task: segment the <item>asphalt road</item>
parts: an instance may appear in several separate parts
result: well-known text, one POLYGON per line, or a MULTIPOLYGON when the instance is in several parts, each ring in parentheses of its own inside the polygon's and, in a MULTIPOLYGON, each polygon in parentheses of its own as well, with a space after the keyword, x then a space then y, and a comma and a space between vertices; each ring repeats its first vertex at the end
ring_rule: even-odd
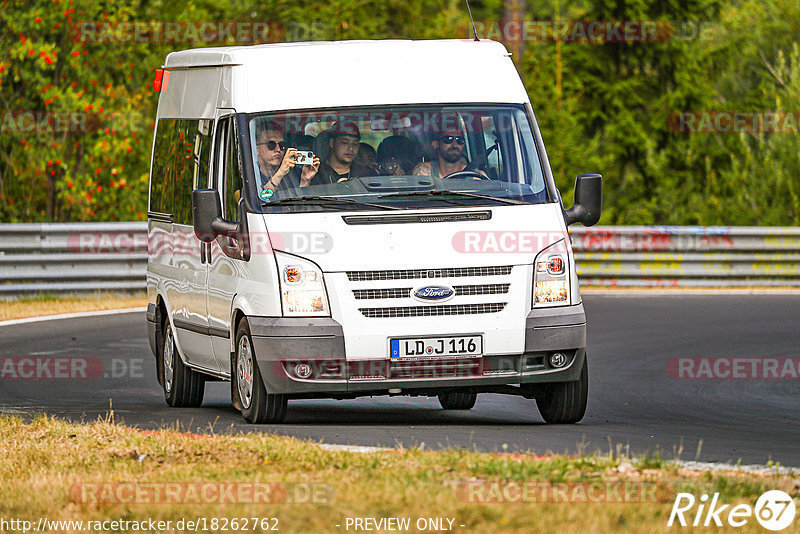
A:
POLYGON ((106 415, 112 402, 116 421, 143 428, 174 426, 190 432, 231 432, 270 431, 329 443, 386 446, 465 447, 489 451, 575 453, 622 447, 636 453, 659 452, 663 457, 718 462, 764 463, 771 459, 787 466, 800 466, 800 379, 674 379, 667 370, 670 360, 679 357, 800 358, 800 295, 729 295, 585 296, 590 370, 590 399, 586 418, 578 425, 544 425, 533 400, 499 395, 480 395, 475 409, 467 412, 444 412, 435 398, 383 397, 339 401, 329 400, 291 401, 285 424, 250 426, 230 405, 229 382, 207 384, 204 406, 197 409, 171 409, 165 405, 147 340, 144 313, 48 321, 0 327, 0 411, 30 415, 43 412, 73 420, 92 420, 106 415), (19 364, 23 356, 50 363, 36 371, 43 375, 70 373, 53 362, 66 357, 80 357, 89 362, 85 379, 46 379, 14 378, 14 372, 30 373, 32 367, 19 364))

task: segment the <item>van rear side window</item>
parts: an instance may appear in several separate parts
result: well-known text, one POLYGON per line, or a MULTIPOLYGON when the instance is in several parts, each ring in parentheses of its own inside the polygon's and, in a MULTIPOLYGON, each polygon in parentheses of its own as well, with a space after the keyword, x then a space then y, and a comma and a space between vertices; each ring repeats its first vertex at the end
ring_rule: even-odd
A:
POLYGON ((213 120, 205 119, 194 120, 174 119, 160 119, 157 124, 150 187, 150 197, 149 212, 171 214, 175 224, 192 225, 191 199, 193 190, 207 187, 210 161, 213 120))

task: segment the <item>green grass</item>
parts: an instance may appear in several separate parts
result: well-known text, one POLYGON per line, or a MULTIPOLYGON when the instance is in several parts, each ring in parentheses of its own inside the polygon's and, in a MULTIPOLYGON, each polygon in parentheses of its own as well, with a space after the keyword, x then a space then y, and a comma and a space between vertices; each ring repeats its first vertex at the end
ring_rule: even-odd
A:
MULTIPOLYGON (((176 520, 194 518, 278 517, 280 532, 343 532, 347 517, 453 517, 456 532, 637 532, 666 530, 666 520, 677 492, 720 492, 722 501, 752 503, 765 489, 781 489, 798 494, 791 476, 738 473, 706 473, 687 470, 665 461, 604 455, 539 457, 530 455, 479 453, 456 449, 429 452, 416 449, 359 453, 323 449, 308 441, 263 433, 206 437, 187 435, 171 430, 141 432, 106 420, 87 424, 73 424, 43 415, 29 422, 14 416, 0 416, 0 516, 28 519, 95 520, 111 518, 176 520), (323 498, 294 504, 263 504, 246 500, 232 504, 161 504, 87 500, 80 492, 106 483, 124 484, 126 488, 144 488, 175 483, 196 485, 209 482, 246 484, 277 483, 289 488, 316 489, 323 498), (642 484, 652 488, 652 498, 644 502, 508 502, 488 504, 467 498, 466 485, 475 484, 504 488, 534 483, 573 489, 576 484, 642 484), (632 465, 632 469, 619 470, 620 462, 632 465)), ((741 532, 756 531, 756 525, 747 525, 741 532)))

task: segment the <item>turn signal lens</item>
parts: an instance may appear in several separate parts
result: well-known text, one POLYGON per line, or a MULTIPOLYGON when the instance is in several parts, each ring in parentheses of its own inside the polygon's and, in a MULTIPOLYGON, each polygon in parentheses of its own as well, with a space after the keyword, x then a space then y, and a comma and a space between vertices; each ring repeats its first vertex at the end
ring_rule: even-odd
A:
POLYGON ((553 255, 548 257, 547 270, 548 274, 556 276, 564 274, 565 270, 565 263, 563 258, 559 255, 553 255))
POLYGON ((290 284, 298 284, 302 282, 302 278, 303 272, 301 268, 297 266, 287 266, 284 270, 284 281, 290 284))

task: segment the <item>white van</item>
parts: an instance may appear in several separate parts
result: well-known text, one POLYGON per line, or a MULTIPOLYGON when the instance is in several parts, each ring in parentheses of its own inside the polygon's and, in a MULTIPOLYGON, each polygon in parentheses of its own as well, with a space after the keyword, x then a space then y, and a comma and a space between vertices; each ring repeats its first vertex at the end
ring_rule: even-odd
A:
POLYGON ((513 394, 534 400, 547 423, 575 423, 584 417, 587 400, 586 324, 567 226, 575 221, 593 226, 601 216, 601 175, 581 175, 576 179, 575 206, 564 210, 526 91, 503 44, 486 40, 389 41, 299 43, 188 50, 169 54, 154 87, 160 91, 151 166, 149 202, 148 327, 159 379, 169 406, 200 406, 206 380, 230 380, 232 401, 250 423, 282 422, 290 399, 399 395, 437 396, 443 409, 471 409, 478 393, 513 394))

